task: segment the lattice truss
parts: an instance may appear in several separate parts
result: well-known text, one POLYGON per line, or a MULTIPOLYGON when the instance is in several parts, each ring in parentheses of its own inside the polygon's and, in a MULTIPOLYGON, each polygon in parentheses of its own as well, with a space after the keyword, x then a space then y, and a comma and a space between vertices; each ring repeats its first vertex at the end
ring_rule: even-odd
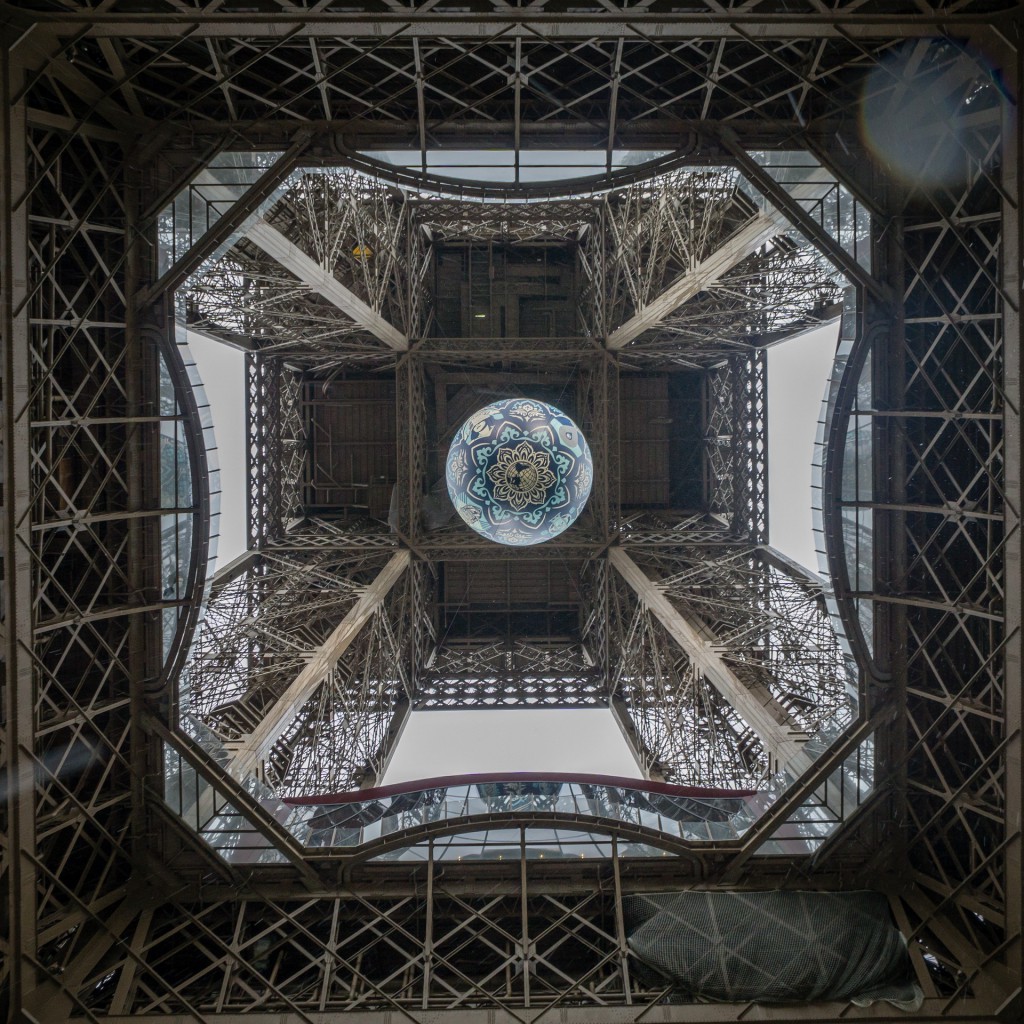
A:
POLYGON ((648 550, 636 560, 658 579, 658 586, 680 609, 709 628, 716 647, 744 680, 760 681, 807 734, 837 732, 850 722, 853 710, 850 694, 855 684, 855 673, 837 639, 825 607, 822 589, 809 580, 802 581, 770 564, 756 551, 702 547, 659 553, 648 550))
POLYGON ((703 398, 704 420, 703 455, 708 511, 728 519, 733 515, 737 500, 734 468, 737 455, 735 451, 735 421, 733 375, 734 367, 730 361, 707 372, 703 380, 704 393, 703 398))
POLYGON ((421 528, 422 501, 428 485, 427 457, 428 447, 427 422, 427 379, 425 366, 417 359, 407 359, 396 369, 396 408, 398 412, 397 451, 398 479, 396 483, 394 505, 397 515, 398 528, 407 536, 417 536, 421 528))
MULTIPOLYGON (((966 166, 963 185, 951 191, 914 190, 908 198, 906 237, 906 374, 901 384, 900 407, 906 411, 888 430, 905 472, 904 500, 915 510, 904 515, 884 511, 875 515, 905 543, 906 556, 890 573, 907 629, 907 852, 913 876, 932 899, 945 905, 956 926, 939 936, 942 962, 954 971, 968 947, 984 958, 1006 941, 1014 912, 1004 917, 1020 861, 1009 855, 1004 813, 1020 786, 1019 772, 1004 752, 1013 740, 1004 717, 1016 700, 1007 690, 1019 686, 1019 662, 1003 655, 1020 608, 1007 561, 1016 521, 1012 466, 1021 458, 1009 421, 1018 354, 1004 343, 1009 297, 1001 278, 1002 226, 1000 188, 991 171, 1000 140, 994 128, 974 136, 961 156, 966 166)), ((928 919, 928 901, 910 905, 914 920, 928 919)), ((970 976, 956 978, 960 989, 970 985, 970 976)))
POLYGON ((764 543, 768 542, 768 446, 767 427, 768 411, 767 354, 764 349, 757 349, 733 360, 732 376, 736 382, 733 393, 734 410, 736 418, 733 459, 734 528, 754 542, 764 543))
MULTIPOLYGON (((403 192, 353 171, 327 170, 316 173, 302 173, 289 180, 282 196, 259 226, 269 228, 312 260, 315 270, 328 273, 351 296, 405 334, 421 334, 427 307, 423 283, 430 250, 422 233, 409 230, 409 205, 403 192)), ((247 338, 265 355, 276 355, 322 370, 352 364, 372 366, 389 362, 389 346, 373 336, 357 312, 341 307, 319 291, 308 264, 275 258, 245 234, 221 259, 210 264, 190 281, 185 303, 192 325, 212 333, 247 338)))
POLYGON ((257 353, 246 356, 248 461, 249 465, 248 483, 249 491, 248 511, 250 544, 256 548, 269 539, 283 534, 301 515, 301 485, 304 480, 306 452, 306 433, 301 411, 301 378, 282 358, 257 353))
POLYGON ((626 947, 622 918, 616 915, 619 881, 594 877, 589 890, 568 892, 527 878, 526 888, 513 894, 468 894, 447 882, 443 865, 432 866, 430 887, 383 896, 351 891, 342 896, 286 899, 263 896, 248 900, 214 899, 196 911, 179 902, 145 913, 136 932, 135 958, 127 984, 101 980, 88 999, 96 1009, 112 1002, 114 1013, 146 1014, 182 1000, 197 1014, 252 1013, 285 1004, 298 1013, 387 1011, 414 1014, 464 1008, 467 1002, 494 1010, 515 1006, 551 1007, 569 999, 574 1006, 600 1008, 629 1001, 647 1007, 665 995, 659 986, 638 978, 626 947))
POLYGON ((573 199, 538 202, 486 202, 458 200, 435 196, 412 200, 415 220, 433 241, 533 243, 547 241, 570 241, 579 239, 595 227, 600 215, 600 199, 573 199))
MULTIPOLYGON (((856 709, 851 696, 857 675, 835 636, 820 587, 772 565, 758 550, 728 539, 705 524, 692 521, 667 527, 676 543, 663 546, 658 532, 638 532, 628 545, 629 554, 674 606, 724 659, 742 686, 761 688, 784 710, 791 728, 809 736, 833 736, 850 722, 856 709)), ((638 733, 642 756, 649 769, 675 780, 705 784, 757 785, 774 769, 760 737, 707 678, 633 590, 608 569, 611 693, 621 699, 638 733)), ((602 640, 596 623, 592 634, 597 645, 602 640)))
POLYGON ((24 187, 15 213, 8 180, 3 187, 3 240, 11 257, 0 278, 4 299, 2 391, 3 511, 3 579, 0 744, 4 767, 0 811, 0 888, 6 901, 0 959, 0 1009, 23 987, 20 963, 52 963, 94 906, 111 905, 133 870, 130 850, 110 838, 126 836, 131 816, 130 692, 153 683, 160 672, 160 610, 159 494, 143 507, 139 498, 146 452, 159 451, 160 409, 154 334, 125 330, 129 313, 123 269, 130 250, 125 200, 126 169, 120 144, 21 124, 2 141, 24 187))
POLYGON ((764 349, 754 349, 745 356, 735 356, 705 372, 702 385, 703 435, 702 457, 707 510, 728 522, 736 533, 762 543, 768 540, 767 399, 767 358, 764 349))
MULTIPOLYGON (((754 786, 764 783, 770 773, 769 762, 758 737, 704 678, 641 603, 629 601, 634 606, 622 638, 621 657, 613 668, 615 693, 623 701, 639 737, 643 767, 651 776, 703 785, 754 786)), ((619 597, 626 601, 630 597, 622 590, 619 597)))
POLYGON ((638 338, 622 351, 623 365, 649 366, 653 360, 691 367, 711 365, 739 349, 748 349, 764 336, 818 319, 838 298, 838 276, 815 248, 786 234, 783 227, 757 234, 749 231, 766 220, 750 197, 741 190, 739 174, 726 168, 704 171, 678 170, 608 194, 601 206, 601 224, 582 239, 580 260, 588 282, 583 297, 583 317, 591 332, 602 337, 636 321, 638 338))
POLYGON ((551 707, 604 707, 607 703, 607 689, 604 678, 594 667, 580 644, 547 644, 516 640, 510 643, 443 644, 430 657, 417 687, 415 703, 416 708, 551 707))
MULTIPOLYGON (((277 13, 293 19, 295 34, 266 40, 266 13, 255 16, 250 3, 156 0, 145 31, 123 20, 135 11, 128 0, 100 9, 89 3, 21 4, 47 25, 61 25, 70 36, 77 30, 107 28, 118 40, 112 53, 83 30, 74 62, 99 82, 127 82, 118 110, 160 122, 181 122, 197 133, 220 132, 223 125, 256 124, 262 137, 290 137, 296 123, 326 121, 345 126, 345 139, 366 147, 396 143, 425 150, 428 144, 465 140, 467 125, 517 150, 555 133, 611 153, 650 127, 668 134, 690 123, 715 118, 796 125, 824 101, 840 107, 855 97, 861 71, 872 66, 886 43, 858 0, 846 0, 824 11, 811 0, 784 7, 793 29, 784 36, 778 30, 779 3, 768 0, 742 5, 705 2, 694 5, 691 18, 676 18, 672 0, 657 0, 643 8, 649 25, 634 24, 632 4, 610 3, 610 19, 583 19, 569 31, 544 14, 528 33, 510 31, 517 25, 515 4, 498 3, 471 11, 455 25, 448 14, 423 5, 399 12, 384 1, 326 10, 301 2, 284 2, 277 13), (186 14, 199 19, 188 40, 178 38, 186 14), (728 27, 709 29, 725 7, 731 12, 728 27)), ((994 18, 1013 4, 938 4, 926 15, 914 0, 897 0, 883 14, 915 19, 915 31, 936 33, 939 26, 967 32, 978 9, 994 18)))
POLYGON ((834 270, 810 247, 797 245, 782 237, 763 252, 753 255, 692 300, 663 318, 652 335, 634 343, 623 352, 622 365, 642 367, 653 362, 690 367, 706 366, 738 351, 749 351, 762 339, 771 335, 779 336, 826 320, 842 290, 834 270))
MULTIPOLYGON (((229 583, 216 597, 200 629, 182 683, 182 711, 203 723, 232 750, 232 745, 251 734, 379 572, 385 560, 380 554, 327 548, 305 551, 272 546, 264 548, 259 564, 229 583)), ((344 790, 358 784, 366 774, 382 768, 383 740, 398 701, 410 698, 408 645, 416 586, 400 583, 299 707, 288 716, 288 727, 262 760, 263 776, 279 793, 344 790)))
MULTIPOLYGON (((410 199, 404 191, 347 169, 297 175, 264 221, 367 307, 409 337, 427 334, 430 310, 426 281, 433 241, 524 243, 560 241, 576 248, 583 281, 580 302, 584 333, 600 338, 637 316, 657 332, 631 344, 625 360, 640 365, 666 362, 691 367, 704 366, 767 335, 809 322, 834 303, 838 292, 837 274, 811 245, 782 236, 735 242, 736 252, 721 258, 736 233, 763 218, 733 171, 676 171, 593 199, 526 203, 464 202, 436 196, 410 199), (651 314, 655 299, 663 308, 651 314)), ((317 369, 386 363, 388 346, 375 337, 357 311, 340 308, 302 265, 272 256, 246 234, 229 252, 191 280, 185 302, 192 325, 210 332, 249 338, 262 352, 285 356, 317 369)))
MULTIPOLYGON (((867 71, 894 45, 887 20, 898 16, 907 35, 1014 40, 1013 3, 885 4, 885 24, 872 21, 877 4, 790 2, 781 29, 776 4, 706 5, 689 18, 661 0, 642 9, 661 18, 656 39, 632 7, 600 21, 543 17, 501 7, 456 18, 429 4, 395 13, 371 1, 353 15, 280 4, 301 31, 282 34, 249 4, 156 1, 143 23, 133 3, 108 4, 8 4, 17 29, 4 37, 4 143, 14 174, 3 177, 3 378, 4 518, 4 714, 0 729, 7 780, 0 820, 0 878, 6 913, 0 968, 6 1012, 56 1020, 111 1013, 210 1014, 229 1009, 301 1014, 331 1008, 482 1007, 504 1014, 523 1006, 536 935, 551 1009, 632 1003, 631 1015, 678 1013, 659 991, 643 999, 601 973, 629 969, 624 939, 600 912, 566 897, 548 934, 540 900, 516 905, 456 892, 428 950, 426 917, 401 916, 424 891, 388 900, 318 879, 332 894, 311 899, 297 870, 274 874, 275 899, 158 817, 144 775, 161 763, 141 710, 166 707, 158 517, 154 502, 155 337, 169 329, 158 308, 128 306, 156 274, 141 251, 152 226, 131 198, 148 192, 125 157, 141 138, 159 148, 183 126, 190 146, 208 152, 239 131, 255 146, 284 148, 299 124, 330 124, 325 152, 341 138, 356 146, 463 143, 484 133, 518 151, 541 138, 611 150, 728 124, 749 146, 787 144, 820 118, 830 129, 828 152, 843 176, 869 193, 881 177, 879 245, 890 247, 881 274, 907 312, 898 334, 877 334, 874 356, 890 391, 875 431, 884 486, 872 514, 891 557, 871 599, 895 654, 892 670, 907 703, 881 747, 898 788, 871 813, 879 842, 844 862, 844 836, 823 848, 798 881, 806 886, 895 883, 893 906, 929 998, 927 1013, 991 1019, 1020 983, 1020 694, 1019 399, 1019 339, 1014 268, 1019 267, 1015 128, 1000 144, 998 103, 976 102, 956 136, 968 172, 963 185, 921 186, 873 171, 849 124, 867 71), (584 934, 591 944, 574 962, 554 959, 584 934), (427 977, 433 979, 414 996, 405 979, 427 977), (533 939, 511 928, 534 920, 533 939)), ((617 639, 632 635, 652 666, 650 630, 611 573, 621 628, 591 630, 595 662, 619 664, 617 639)), ((745 885, 793 883, 763 859, 728 853, 718 861, 695 859, 708 879, 737 878, 745 885)), ((905 76, 949 81, 961 48, 923 42, 905 76)), ((601 898, 608 875, 576 876, 578 898, 601 898)), ((965 95, 978 73, 947 86, 965 95)), ((677 688, 684 670, 657 668, 677 688)), ((1017 54, 999 57, 1015 82, 1017 54)), ((902 83, 883 85, 898 105, 902 83)), ((742 1019, 747 1006, 715 1010, 742 1019)), ((519 885, 518 863, 502 884, 519 885)), ((687 868, 673 861, 671 886, 687 868)), ((892 326, 892 307, 874 320, 892 326)))

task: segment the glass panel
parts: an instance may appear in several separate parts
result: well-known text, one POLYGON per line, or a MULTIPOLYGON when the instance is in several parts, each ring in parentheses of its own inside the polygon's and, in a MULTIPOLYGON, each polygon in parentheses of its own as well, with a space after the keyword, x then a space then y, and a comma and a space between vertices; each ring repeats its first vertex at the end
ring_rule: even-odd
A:
MULTIPOLYGON (((164 743, 165 802, 195 832, 200 836, 226 860, 234 864, 281 863, 287 859, 272 840, 255 828, 250 818, 238 810, 226 797, 207 782, 185 751, 164 743)), ((255 779, 250 779, 243 785, 249 795, 261 802, 272 818, 301 840, 306 838, 304 822, 309 815, 308 809, 289 807, 271 798, 268 789, 255 779)), ((227 755, 222 744, 202 724, 186 720, 182 724, 198 743, 204 754, 224 765, 227 755)))
POLYGON ((161 613, 164 658, 170 656, 181 610, 179 606, 187 597, 187 583, 191 567, 194 500, 192 481, 192 465, 184 418, 175 390, 173 378, 162 354, 159 365, 160 399, 159 450, 159 507, 169 511, 160 517, 161 553, 161 599, 175 605, 161 613))
MULTIPOLYGON (((871 356, 868 352, 858 377, 839 466, 841 505, 839 511, 843 551, 851 589, 869 592, 873 587, 873 513, 864 505, 873 501, 874 431, 872 371, 871 356)), ((815 446, 815 472, 812 493, 818 549, 821 553, 819 567, 823 573, 829 572, 825 546, 824 519, 821 510, 824 501, 823 476, 827 456, 826 447, 853 343, 857 335, 857 311, 855 290, 849 287, 845 293, 839 346, 815 446)), ((873 639, 873 614, 869 600, 853 600, 866 648, 871 651, 873 639)), ((843 627, 835 602, 829 597, 838 636, 843 637, 843 627)))
POLYGON ((452 821, 477 815, 551 813, 600 818, 637 825, 674 837, 694 841, 739 838, 759 811, 764 794, 753 791, 708 790, 639 782, 635 785, 593 777, 592 781, 570 781, 566 779, 497 779, 490 781, 437 780, 439 784, 425 790, 401 785, 334 797, 286 799, 288 805, 308 809, 309 844, 317 846, 355 846, 434 822, 452 821))
POLYGON ((796 197, 801 207, 859 264, 870 271, 871 260, 870 245, 870 217, 868 212, 843 185, 810 154, 802 150, 788 151, 766 151, 751 154, 770 176, 796 197), (808 182, 808 178, 814 178, 813 184, 808 182))
POLYGON ((198 834, 226 860, 232 863, 281 863, 287 859, 261 834, 219 793, 210 786, 177 750, 164 744, 165 776, 165 801, 181 818, 187 826, 198 834))
MULTIPOLYGON (((611 857, 613 843, 608 837, 591 833, 558 829, 527 829, 525 835, 525 845, 521 847, 523 837, 518 829, 495 829, 436 839, 431 843, 421 843, 379 855, 371 860, 392 862, 427 861, 432 854, 434 860, 451 861, 476 860, 517 860, 523 852, 530 860, 573 860, 611 857)), ((618 848, 619 857, 667 857, 673 854, 643 843, 626 843, 619 841, 618 848)))
POLYGON ((872 734, 849 754, 829 778, 827 786, 823 786, 808 798, 773 832, 772 837, 757 850, 757 855, 798 854, 809 854, 817 850, 874 791, 874 754, 875 742, 872 734))
MULTIPOLYGON (((214 158, 204 171, 193 179, 158 216, 158 266, 161 275, 186 253, 240 196, 244 195, 255 181, 281 157, 279 153, 226 152, 214 158)), ((273 202, 271 197, 263 205, 273 202)))
MULTIPOLYGON (((516 154, 512 149, 502 150, 435 150, 427 152, 426 170, 446 178, 511 184, 516 181, 516 154)), ((518 181, 522 183, 539 183, 591 176, 607 171, 606 153, 592 150, 534 150, 520 152, 518 181)), ((419 152, 407 150, 366 151, 366 156, 395 166, 417 170, 423 169, 419 152)), ((660 151, 614 150, 610 170, 616 171, 656 159, 666 154, 660 151)))
MULTIPOLYGON (((186 592, 191 570, 197 498, 193 490, 193 459, 199 455, 192 449, 185 416, 174 387, 173 379, 165 359, 160 357, 160 508, 168 510, 161 523, 161 546, 162 584, 164 600, 182 602, 191 596, 186 592)), ((210 536, 207 551, 207 583, 212 576, 216 558, 220 495, 220 477, 216 454, 217 448, 208 401, 186 341, 185 330, 178 324, 175 332, 177 349, 198 414, 202 448, 205 452, 206 478, 210 502, 210 536)), ((177 628, 178 608, 163 615, 163 633, 165 657, 169 656, 177 628)))

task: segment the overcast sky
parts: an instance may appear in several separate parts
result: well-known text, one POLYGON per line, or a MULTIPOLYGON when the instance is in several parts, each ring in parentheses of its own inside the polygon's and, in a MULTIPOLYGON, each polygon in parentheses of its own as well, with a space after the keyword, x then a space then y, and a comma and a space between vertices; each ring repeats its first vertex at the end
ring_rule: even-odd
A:
MULTIPOLYGON (((473 712, 425 712, 412 715, 386 777, 388 783, 430 776, 493 771, 575 771, 637 776, 639 771, 609 711, 506 710, 473 712)), ((810 503, 813 446, 825 388, 835 348, 838 327, 830 325, 774 347, 769 354, 769 514, 771 543, 797 561, 817 572, 810 503)), ((222 501, 218 563, 223 566, 244 550, 246 538, 245 407, 244 359, 240 351, 192 334, 189 341, 211 404, 222 476, 222 501)))
MULTIPOLYGON (((466 772, 546 770, 603 772, 609 774, 638 775, 637 767, 609 711, 511 711, 506 709, 477 712, 427 712, 412 714, 386 778, 387 782, 466 772)), ((835 350, 837 327, 830 325, 772 348, 768 361, 769 513, 771 543, 803 565, 817 572, 811 513, 811 463, 821 402, 835 350)), ((222 502, 218 563, 223 566, 243 551, 246 542, 245 391, 243 356, 239 351, 193 335, 192 349, 211 403, 222 475, 222 502)), ((446 175, 511 181, 513 156, 506 151, 477 151, 436 153, 434 169, 446 175)), ((523 154, 522 181, 572 177, 602 169, 603 154, 566 152, 523 154)), ((616 151, 615 167, 655 155, 616 151)), ((404 152, 377 155, 401 164, 416 163, 417 157, 404 152)))

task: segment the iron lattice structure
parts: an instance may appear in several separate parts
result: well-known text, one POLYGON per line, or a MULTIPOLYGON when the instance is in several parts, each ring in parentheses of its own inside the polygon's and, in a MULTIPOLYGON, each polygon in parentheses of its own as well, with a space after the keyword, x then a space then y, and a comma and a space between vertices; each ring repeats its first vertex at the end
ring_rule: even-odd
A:
MULTIPOLYGON (((182 704, 230 749, 232 742, 250 732, 300 669, 310 650, 318 647, 357 601, 361 590, 387 562, 388 550, 303 549, 301 532, 288 535, 292 546, 269 545, 247 571, 218 588, 197 637, 182 683, 182 704)), ((411 684, 405 675, 405 648, 416 610, 419 568, 405 579, 402 593, 391 593, 389 605, 378 609, 355 645, 351 646, 268 753, 262 775, 279 793, 344 790, 358 784, 366 774, 382 774, 386 732, 396 705, 411 698, 411 684)))
MULTIPOLYGON (((840 732, 852 719, 852 703, 847 689, 852 677, 823 603, 821 588, 809 579, 796 579, 772 563, 770 556, 741 543, 722 544, 720 535, 690 525, 677 532, 673 546, 639 545, 630 554, 649 576, 660 580, 660 587, 706 634, 750 689, 766 692, 785 712, 789 725, 808 734, 840 732)), ((712 785, 758 784, 769 774, 771 760, 757 734, 710 683, 694 661, 670 641, 664 627, 627 583, 616 577, 609 622, 622 643, 613 644, 612 691, 631 710, 643 743, 644 762, 668 779, 712 785)))
MULTIPOLYGON (((685 887, 884 888, 910 947, 929 1019, 1015 1020, 1021 1009, 1019 198, 1020 17, 1013 3, 722 3, 528 7, 226 2, 82 3, 41 0, 4 5, 2 161, 4 777, 0 853, 3 1004, 8 1020, 311 1020, 315 1014, 503 1019, 744 1019, 752 1007, 678 1002, 637 973, 621 915, 623 893, 685 887), (437 832, 425 832, 416 863, 304 849, 253 776, 297 792, 323 773, 344 786, 379 773, 407 706, 477 700, 460 677, 491 698, 562 703, 610 700, 648 769, 687 778, 754 780, 786 761, 791 785, 741 838, 639 859, 622 852, 637 835, 613 830, 600 857, 542 863, 528 859, 529 819, 502 862, 446 860, 437 832), (497 374, 517 389, 560 388, 596 441, 599 502, 571 539, 524 563, 546 589, 546 609, 505 588, 497 618, 485 592, 502 568, 451 525, 431 520, 438 455, 454 416, 497 374), (840 275, 855 293, 843 320, 850 353, 823 430, 823 523, 835 604, 861 675, 856 719, 846 724, 844 662, 815 589, 767 548, 764 345, 835 308, 840 275), (251 557, 214 583, 208 620, 197 635, 211 510, 202 403, 174 339, 177 314, 248 349, 251 557), (394 498, 374 492, 376 469, 339 481, 318 410, 312 395, 386 378, 394 417, 394 498), (666 499, 648 494, 637 453, 673 438, 641 438, 609 410, 670 401, 692 410, 698 441, 666 499), (517 332, 461 328, 439 267, 465 310, 501 305, 475 270, 499 265, 506 282, 529 276, 535 263, 564 307, 516 286, 517 332), (194 783, 198 811, 256 837, 261 856, 242 866, 215 852, 164 797, 169 762, 194 783), (788 746, 707 685, 713 669, 761 686, 807 743, 788 746), (254 736, 304 673, 300 667, 353 613, 359 625, 299 713, 254 736), (483 145, 508 149, 511 183, 436 181, 433 154, 483 145), (589 182, 531 183, 526 169, 553 146, 600 154, 589 182), (836 812, 835 767, 873 757, 881 784, 849 814, 836 812), (811 857, 787 852, 784 836, 811 813, 838 823, 811 857), (697 672, 677 638, 682 623, 711 637, 719 660, 697 672), (835 723, 843 736, 807 767, 799 753, 835 723), (341 481, 361 489, 332 495, 332 515, 308 503, 341 481), (186 737, 178 713, 191 700, 205 722, 186 737), (772 155, 795 150, 817 176, 793 172, 772 155), (812 670, 836 681, 831 689, 806 704, 812 670), (645 165, 622 165, 620 150, 669 153, 645 165), (161 213, 188 209, 188 240, 161 213), (406 151, 403 167, 366 154, 406 151), (257 153, 248 169, 221 157, 257 153), (457 568, 484 561, 485 579, 457 568)), ((858 1018, 871 1010, 802 1008, 802 1019, 858 1018)), ((759 1017, 788 1020, 789 1008, 757 1007, 759 1017)))

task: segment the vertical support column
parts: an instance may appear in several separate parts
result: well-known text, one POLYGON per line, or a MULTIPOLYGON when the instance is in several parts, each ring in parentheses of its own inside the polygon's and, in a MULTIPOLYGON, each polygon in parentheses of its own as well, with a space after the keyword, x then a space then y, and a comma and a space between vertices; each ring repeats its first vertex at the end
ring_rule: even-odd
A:
MULTIPOLYGON (((131 589, 139 600, 154 606, 161 602, 161 543, 162 517, 143 514, 161 501, 160 462, 160 401, 157 381, 160 337, 164 333, 169 344, 174 344, 173 315, 169 308, 173 295, 158 300, 153 306, 142 307, 135 299, 157 275, 157 249, 154 229, 150 228, 151 245, 135 244, 145 226, 140 223, 140 211, 145 205, 143 172, 137 167, 129 172, 132 180, 125 182, 126 245, 132 247, 125 262, 125 350, 127 415, 135 419, 128 436, 127 485, 129 514, 136 513, 128 521, 128 571, 131 589)), ((159 743, 148 735, 142 724, 147 687, 152 688, 160 676, 161 664, 163 621, 160 612, 132 616, 129 627, 129 662, 132 680, 130 757, 132 765, 132 845, 137 864, 146 858, 147 833, 144 779, 153 772, 162 773, 159 743)))
POLYGON ((435 870, 434 866, 435 850, 433 838, 428 843, 425 924, 425 932, 423 946, 423 970, 421 1006, 423 1010, 429 1009, 432 968, 433 947, 434 899, 434 878, 435 870))
POLYGON ((324 947, 318 1009, 321 1013, 326 1010, 331 994, 336 965, 340 959, 338 955, 338 942, 341 902, 338 898, 331 899, 330 933, 324 947))
MULTIPOLYGON (((877 217, 873 222, 875 272, 892 287, 893 303, 884 305, 870 295, 860 292, 861 315, 859 329, 865 336, 872 362, 872 407, 877 410, 906 408, 906 342, 903 301, 905 265, 903 219, 895 216, 880 223, 877 217)), ((906 590, 908 550, 906 514, 907 439, 905 422, 895 417, 872 416, 873 477, 871 487, 873 501, 889 507, 872 511, 875 546, 872 569, 876 592, 903 594, 906 590)), ((903 603, 874 601, 871 633, 863 638, 871 648, 872 663, 888 676, 886 690, 897 707, 907 707, 907 608, 903 603)), ((907 799, 906 758, 909 732, 903 716, 879 732, 877 758, 894 767, 888 779, 893 806, 903 806, 907 799)), ((893 869, 905 862, 906 830, 886 826, 893 869)), ((877 684, 868 679, 869 714, 881 694, 877 684)), ((887 189, 881 175, 876 173, 875 195, 884 200, 887 189)))
POLYGON ((399 359, 396 368, 396 429, 398 476, 392 508, 392 524, 404 542, 414 543, 420 531, 426 475, 426 417, 425 372, 422 362, 413 355, 407 355, 399 359))
POLYGON ((279 438, 275 433, 277 418, 269 415, 269 409, 278 403, 279 378, 272 360, 256 353, 247 353, 245 357, 246 389, 246 426, 247 448, 256 451, 255 457, 250 457, 250 472, 247 515, 249 548, 262 548, 275 530, 270 509, 270 494, 275 476, 272 466, 273 460, 279 458, 279 438))
POLYGON ((747 388, 745 381, 747 364, 743 358, 734 355, 729 361, 729 382, 731 386, 731 433, 730 458, 732 507, 730 511, 730 527, 734 534, 748 537, 754 541, 748 509, 747 500, 753 482, 745 461, 745 444, 749 431, 745 429, 744 407, 747 388))
POLYGON ((607 355, 605 359, 604 376, 605 396, 605 448, 604 457, 606 461, 605 476, 605 503, 607 518, 606 528, 609 534, 618 531, 621 521, 621 463, 619 407, 620 365, 618 357, 607 355))
MULTIPOLYGON (((1022 756, 1022 648, 1021 625, 1022 608, 1021 479, 1024 468, 1022 464, 1020 411, 1021 335, 1020 311, 1004 301, 1002 308, 1004 367, 1005 523, 1005 614, 1007 631, 1004 684, 1005 724, 1007 738, 1005 782, 1007 850, 1005 864, 1007 960, 1011 978, 1024 976, 1024 950, 1022 910, 1024 879, 1021 829, 1024 822, 1024 760, 1022 756)), ((1018 103, 1003 102, 1003 196, 1016 198, 1014 203, 1004 198, 1002 212, 1002 281, 1004 293, 1021 299, 1021 245, 1024 234, 1024 210, 1019 197, 1024 178, 1024 152, 1021 145, 1022 116, 1019 102, 1024 93, 1024 61, 1019 54, 1007 54, 1007 72, 1015 66, 1014 92, 1018 103)))
POLYGON ((6 886, 7 940, 10 952, 7 983, 12 1019, 17 1019, 28 995, 37 985, 37 906, 34 762, 35 675, 33 666, 32 507, 31 470, 29 316, 27 305, 28 273, 28 204, 24 202, 26 185, 26 106, 20 97, 24 74, 11 50, 13 43, 6 30, 0 30, 0 89, 3 93, 0 120, 0 325, 3 344, 2 366, 4 507, 2 520, 4 685, 4 765, 7 774, 5 820, 7 842, 6 886))
POLYGON ((622 899, 621 876, 618 847, 618 837, 612 836, 612 855, 616 933, 617 942, 619 950, 620 968, 626 1005, 633 1005, 629 961, 629 950, 625 932, 622 899))
POLYGON ((764 544, 768 541, 767 392, 767 355, 764 349, 757 349, 744 356, 732 357, 730 374, 733 389, 732 460, 734 509, 731 524, 734 531, 749 538, 754 544, 764 544))
POLYGON ((531 1004, 531 994, 530 977, 532 960, 529 921, 526 844, 525 828, 520 828, 520 886, 521 914, 521 955, 523 986, 523 1006, 529 1008, 531 1004))

